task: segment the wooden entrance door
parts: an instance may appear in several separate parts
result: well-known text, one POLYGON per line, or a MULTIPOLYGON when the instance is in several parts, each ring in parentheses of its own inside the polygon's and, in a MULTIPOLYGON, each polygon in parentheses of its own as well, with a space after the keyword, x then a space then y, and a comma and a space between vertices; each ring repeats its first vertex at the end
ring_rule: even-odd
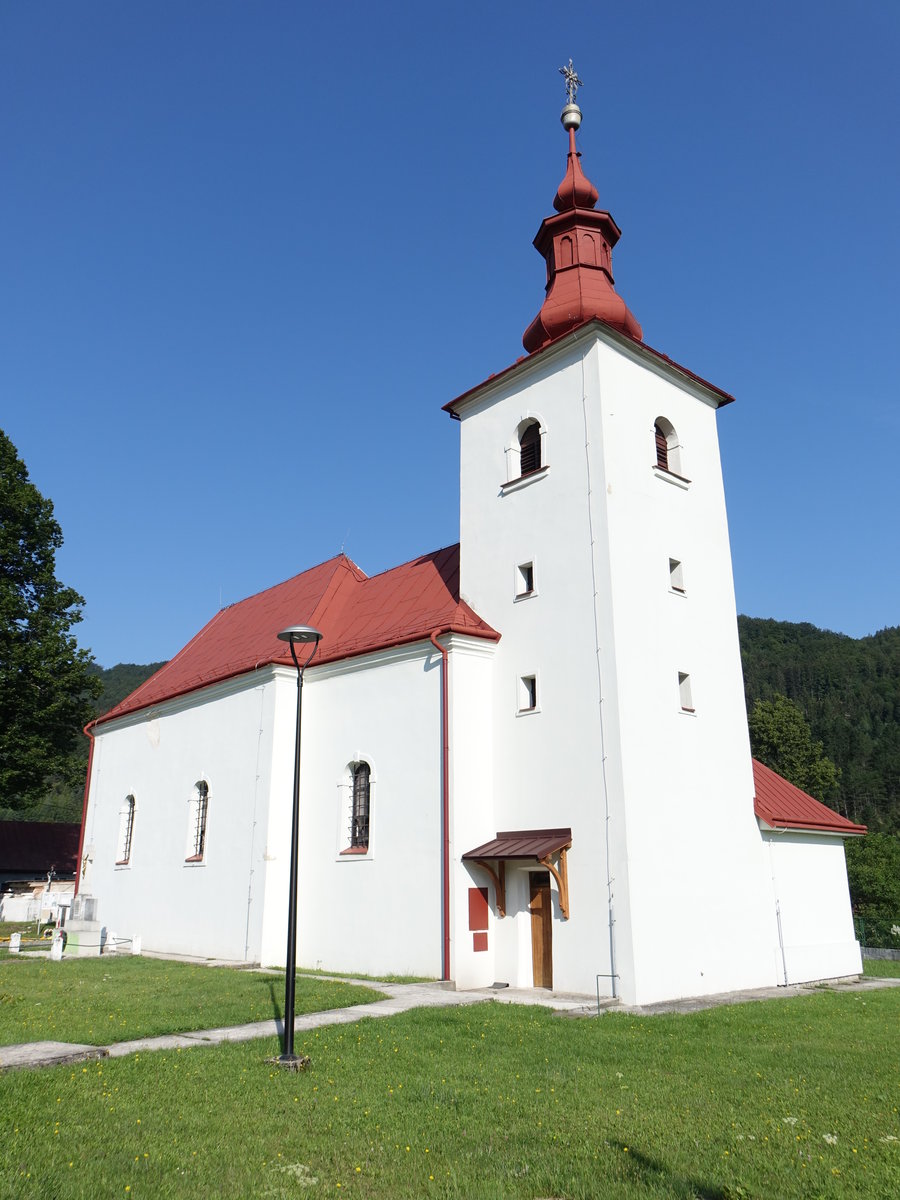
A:
POLYGON ((531 930, 533 965, 533 983, 535 987, 552 988, 552 909, 549 872, 531 872, 530 877, 530 896, 531 930))

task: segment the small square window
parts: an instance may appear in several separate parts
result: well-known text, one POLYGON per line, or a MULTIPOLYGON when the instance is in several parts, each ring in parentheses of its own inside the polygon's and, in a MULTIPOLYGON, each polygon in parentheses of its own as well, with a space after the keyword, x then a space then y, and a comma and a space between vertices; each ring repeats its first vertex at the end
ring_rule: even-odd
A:
POLYGON ((683 567, 680 560, 669 558, 669 582, 670 590, 681 594, 685 593, 683 573, 683 567))
POLYGON ((537 710, 537 696, 536 675, 528 675, 519 678, 519 712, 528 712, 537 710))
POLYGON ((693 704, 690 676, 688 673, 678 672, 678 681, 681 710, 687 713, 694 713, 695 711, 693 704))
POLYGON ((534 566, 533 562, 528 562, 517 565, 516 570, 516 598, 531 596, 535 592, 534 583, 534 566))

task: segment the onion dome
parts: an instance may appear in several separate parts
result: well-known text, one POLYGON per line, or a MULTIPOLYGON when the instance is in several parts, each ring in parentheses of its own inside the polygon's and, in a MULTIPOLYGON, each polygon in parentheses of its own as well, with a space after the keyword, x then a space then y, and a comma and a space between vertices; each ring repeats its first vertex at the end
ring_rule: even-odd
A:
POLYGON ((580 83, 570 65, 560 70, 566 74, 569 100, 561 114, 561 121, 570 138, 566 172, 552 203, 557 213, 543 221, 533 243, 547 263, 546 297, 540 311, 523 335, 523 346, 531 353, 590 319, 597 318, 637 340, 642 340, 642 328, 615 289, 610 254, 622 233, 609 213, 595 208, 600 194, 582 170, 574 134, 581 124, 582 112, 574 100, 575 86, 580 83))

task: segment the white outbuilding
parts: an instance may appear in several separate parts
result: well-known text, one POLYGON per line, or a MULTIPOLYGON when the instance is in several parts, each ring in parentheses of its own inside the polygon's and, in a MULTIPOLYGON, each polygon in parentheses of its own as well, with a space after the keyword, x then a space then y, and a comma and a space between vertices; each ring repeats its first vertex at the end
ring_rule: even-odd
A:
POLYGON ((297 692, 295 667, 278 631, 300 623, 324 634, 304 679, 297 961, 304 967, 371 974, 400 973, 446 978, 465 988, 499 983, 611 996, 638 1003, 857 973, 862 966, 850 912, 842 839, 864 832, 750 759, 716 412, 733 398, 644 343, 641 328, 614 288, 611 256, 620 232, 581 169, 574 136, 582 115, 573 101, 562 111, 569 142, 566 175, 534 242, 547 264, 546 299, 524 337, 527 356, 445 406, 460 429, 460 542, 371 578, 343 554, 220 612, 163 668, 94 726, 82 836, 80 890, 96 898, 98 919, 121 934, 140 934, 146 949, 269 964, 284 963, 297 692))

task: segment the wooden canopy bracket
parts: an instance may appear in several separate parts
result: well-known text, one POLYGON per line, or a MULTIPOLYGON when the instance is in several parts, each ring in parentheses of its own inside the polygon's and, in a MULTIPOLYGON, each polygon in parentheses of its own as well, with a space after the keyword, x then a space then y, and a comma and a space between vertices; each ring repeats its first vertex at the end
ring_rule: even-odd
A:
POLYGON ((569 903, 567 865, 567 851, 569 847, 565 846, 558 851, 559 869, 554 866, 549 855, 539 859, 540 864, 546 867, 556 880, 558 888, 560 912, 565 919, 569 919, 569 903))
POLYGON ((506 915, 505 894, 505 860, 499 860, 496 872, 491 863, 484 859, 475 859, 476 864, 486 870, 491 877, 495 886, 496 906, 498 914, 501 918, 506 915))

